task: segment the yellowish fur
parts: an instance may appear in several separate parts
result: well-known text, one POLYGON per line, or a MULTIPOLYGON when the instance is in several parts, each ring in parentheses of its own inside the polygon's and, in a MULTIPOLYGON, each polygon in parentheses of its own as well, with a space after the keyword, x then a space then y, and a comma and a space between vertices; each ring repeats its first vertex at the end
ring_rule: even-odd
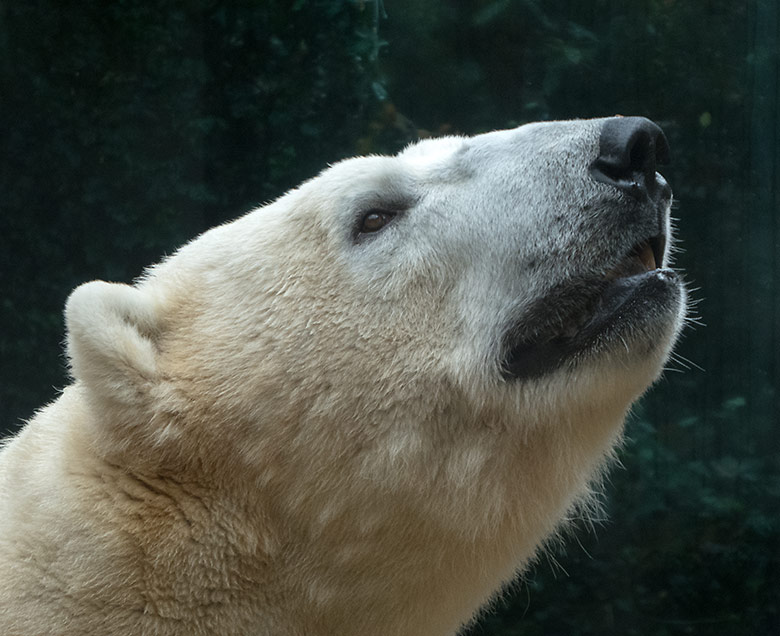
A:
MULTIPOLYGON (((475 263, 492 258, 493 248, 473 229, 474 251, 462 260, 465 230, 370 254, 371 244, 349 246, 350 210, 357 198, 412 180, 411 188, 441 192, 443 202, 469 186, 466 170, 455 171, 450 159, 462 142, 447 140, 425 163, 423 148, 395 158, 372 158, 343 163, 269 206, 209 232, 151 271, 134 287, 92 281, 76 290, 67 305, 68 349, 75 381, 0 452, 0 632, 9 636, 100 634, 318 636, 452 634, 523 567, 597 477, 618 438, 626 409, 658 375, 679 323, 671 320, 660 343, 647 352, 609 352, 582 365, 530 381, 504 380, 488 362, 495 353, 479 330, 496 317, 476 304, 459 306, 475 263)), ((509 276, 500 258, 487 271, 509 276)), ((592 143, 596 127, 585 129, 592 143)))

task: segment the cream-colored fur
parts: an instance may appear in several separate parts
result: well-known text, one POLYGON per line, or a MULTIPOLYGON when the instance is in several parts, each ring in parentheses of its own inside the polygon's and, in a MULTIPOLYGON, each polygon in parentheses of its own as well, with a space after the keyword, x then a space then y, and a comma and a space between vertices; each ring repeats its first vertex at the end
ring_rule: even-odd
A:
POLYGON ((599 226, 583 203, 609 199, 608 187, 590 181, 585 170, 597 151, 599 121, 538 125, 473 138, 427 141, 396 156, 344 161, 272 204, 206 233, 154 268, 133 286, 91 281, 75 290, 65 308, 73 383, 0 452, 0 633, 10 636, 98 634, 314 636, 452 634, 530 559, 592 485, 619 436, 626 409, 658 375, 679 327, 683 291, 653 324, 655 331, 627 332, 619 346, 606 344, 582 360, 534 379, 507 379, 500 374, 500 342, 510 322, 556 285, 598 261, 607 267, 599 226), (375 208, 403 209, 403 214, 375 236, 356 237, 354 229, 362 213, 375 208))

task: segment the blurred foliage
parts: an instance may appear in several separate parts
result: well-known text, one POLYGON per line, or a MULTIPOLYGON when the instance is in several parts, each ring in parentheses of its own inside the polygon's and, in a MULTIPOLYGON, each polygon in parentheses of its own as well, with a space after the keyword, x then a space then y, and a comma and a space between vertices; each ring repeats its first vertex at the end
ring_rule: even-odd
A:
POLYGON ((706 328, 687 330, 670 374, 637 409, 606 496, 606 521, 551 550, 470 634, 572 636, 595 634, 759 636, 780 633, 780 521, 780 430, 777 426, 776 374, 780 366, 780 261, 777 254, 780 160, 778 140, 778 6, 774 0, 686 2, 679 0, 451 0, 280 0, 178 3, 168 0, 84 3, 34 0, 0 5, 0 190, 2 194, 0 269, 0 424, 13 428, 65 384, 60 311, 68 292, 90 277, 126 281, 195 234, 278 195, 333 161, 354 153, 393 152, 415 137, 450 132, 474 133, 533 120, 623 114, 647 115, 662 124, 671 142, 674 163, 663 171, 674 187, 683 249, 676 257, 700 291, 693 293, 706 328))

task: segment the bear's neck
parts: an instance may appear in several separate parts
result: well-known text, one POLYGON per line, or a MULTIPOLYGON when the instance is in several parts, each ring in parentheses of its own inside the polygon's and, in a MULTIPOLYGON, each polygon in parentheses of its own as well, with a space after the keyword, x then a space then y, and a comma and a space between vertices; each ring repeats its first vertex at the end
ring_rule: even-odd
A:
POLYGON ((295 455, 254 457, 253 465, 262 467, 252 474, 238 454, 222 465, 134 470, 99 458, 89 465, 81 454, 79 468, 84 475, 83 498, 63 503, 62 518, 74 507, 97 506, 96 526, 79 551, 105 561, 98 571, 121 570, 122 590, 106 587, 90 592, 114 608, 116 598, 131 598, 134 608, 143 606, 143 620, 151 624, 208 626, 213 632, 319 636, 376 633, 393 636, 452 634, 534 555, 535 546, 553 530, 576 496, 583 493, 620 428, 621 412, 597 429, 559 421, 518 434, 499 427, 477 426, 433 447, 419 439, 404 448, 386 438, 349 456, 297 459, 295 455), (98 527, 101 519, 113 519, 110 525, 98 527))
POLYGON ((296 483, 299 490, 290 491, 290 474, 263 484, 274 513, 264 516, 270 521, 273 570, 279 574, 280 600, 295 599, 295 607, 284 607, 282 613, 300 622, 296 629, 305 634, 454 634, 486 601, 532 559, 539 543, 554 530, 576 497, 583 495, 619 430, 619 418, 608 425, 577 435, 567 426, 542 426, 521 436, 482 427, 478 432, 450 442, 449 449, 435 464, 422 445, 417 463, 407 451, 402 462, 389 457, 386 443, 378 445, 377 457, 340 458, 338 476, 324 475, 313 464, 307 472, 300 465, 296 483))

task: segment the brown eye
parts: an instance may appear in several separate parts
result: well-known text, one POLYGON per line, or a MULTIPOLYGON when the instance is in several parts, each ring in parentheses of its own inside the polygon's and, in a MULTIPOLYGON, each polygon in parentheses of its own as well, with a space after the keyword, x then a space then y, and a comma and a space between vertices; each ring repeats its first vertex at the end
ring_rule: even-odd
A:
POLYGON ((393 219, 395 215, 394 213, 378 210, 371 210, 363 216, 360 224, 359 233, 371 233, 379 231, 393 219))

